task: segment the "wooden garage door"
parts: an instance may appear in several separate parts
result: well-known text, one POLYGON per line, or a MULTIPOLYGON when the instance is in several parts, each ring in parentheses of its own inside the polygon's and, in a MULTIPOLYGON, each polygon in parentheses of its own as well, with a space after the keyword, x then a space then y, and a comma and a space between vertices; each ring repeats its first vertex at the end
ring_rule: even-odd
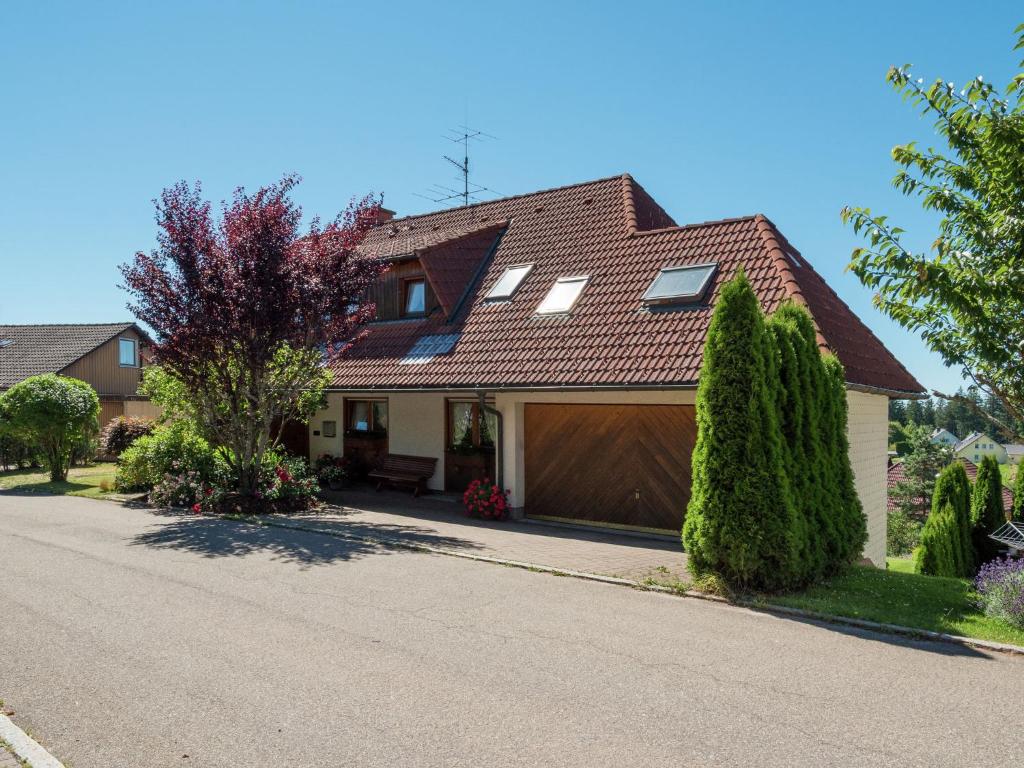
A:
POLYGON ((673 531, 680 530, 690 492, 691 477, 690 460, 696 437, 695 413, 693 406, 526 404, 524 422, 526 515, 673 531))

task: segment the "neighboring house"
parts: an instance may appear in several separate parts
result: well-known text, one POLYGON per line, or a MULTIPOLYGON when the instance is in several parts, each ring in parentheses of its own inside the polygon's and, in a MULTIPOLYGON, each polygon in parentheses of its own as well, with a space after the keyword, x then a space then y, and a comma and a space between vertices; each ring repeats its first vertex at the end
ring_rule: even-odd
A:
POLYGON ((146 348, 150 343, 149 337, 134 323, 106 324, 14 325, 0 325, 0 391, 30 376, 47 373, 54 373, 83 380, 92 386, 99 395, 101 407, 99 420, 101 428, 114 417, 122 415, 155 416, 155 407, 137 392, 140 383, 146 348))
MULTIPOLYGON (((890 467, 887 474, 887 509, 891 512, 898 508, 895 496, 898 484, 907 480, 901 462, 890 467)), ((1002 490, 1003 505, 1005 514, 1012 515, 1014 496, 1010 489, 1003 485, 1002 490)), ((972 484, 976 481, 978 466, 970 460, 961 458, 960 460, 963 465, 972 484)), ((926 505, 918 504, 919 509, 923 505, 926 509, 924 517, 931 508, 926 505)))
POLYGON ((704 341, 719 286, 742 266, 767 312, 788 299, 807 305, 816 320, 821 348, 833 350, 845 365, 848 384, 850 457, 870 530, 866 554, 879 567, 885 563, 888 400, 923 397, 923 388, 763 215, 680 226, 628 175, 379 223, 361 247, 366 256, 386 259, 390 265, 368 296, 377 304, 377 318, 334 369, 327 405, 308 425, 311 454, 342 454, 369 462, 385 452, 438 458, 430 489, 458 492, 477 475, 496 476, 517 514, 576 523, 678 533, 690 493, 692 452, 696 438, 695 397, 704 341))
POLYGON ((1024 444, 1004 444, 1004 448, 1007 454, 1007 460, 1014 465, 1018 465, 1024 457, 1024 444))
POLYGON ((977 464, 987 455, 991 455, 1001 464, 1007 463, 1008 457, 1006 449, 992 438, 980 432, 974 432, 953 446, 954 455, 959 458, 967 459, 977 464))
POLYGON ((959 438, 949 431, 943 428, 937 428, 931 434, 930 439, 933 444, 942 444, 951 447, 955 446, 959 442, 959 438))

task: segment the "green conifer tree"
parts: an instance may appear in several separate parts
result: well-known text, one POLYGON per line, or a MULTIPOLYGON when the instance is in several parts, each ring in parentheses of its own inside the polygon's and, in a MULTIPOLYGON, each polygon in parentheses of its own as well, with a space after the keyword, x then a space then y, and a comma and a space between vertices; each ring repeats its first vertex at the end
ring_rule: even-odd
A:
POLYGON ((1024 520, 1024 462, 1021 462, 1016 469, 1016 477, 1014 487, 1014 493, 1013 516, 1016 521, 1024 520))
POLYGON ((797 524, 786 471, 776 403, 778 375, 764 317, 751 286, 741 271, 721 287, 706 339, 696 404, 698 433, 693 459, 693 486, 682 535, 691 570, 697 575, 716 573, 740 588, 783 589, 800 582, 799 543, 794 533, 797 524))
POLYGON ((999 466, 995 458, 986 454, 979 468, 976 478, 973 491, 970 516, 972 529, 972 541, 974 552, 974 564, 981 565, 999 556, 1000 546, 988 536, 1006 522, 1002 496, 1002 484, 999 466))
POLYGON ((971 485, 963 464, 958 460, 944 469, 937 478, 933 497, 932 515, 948 506, 955 524, 949 532, 953 566, 957 576, 968 577, 973 575, 975 567, 971 531, 970 511, 971 501, 971 485))
POLYGON ((927 575, 955 577, 961 575, 958 569, 956 551, 959 538, 959 526, 951 503, 947 502, 931 512, 921 533, 920 543, 914 554, 914 568, 916 572, 927 575))

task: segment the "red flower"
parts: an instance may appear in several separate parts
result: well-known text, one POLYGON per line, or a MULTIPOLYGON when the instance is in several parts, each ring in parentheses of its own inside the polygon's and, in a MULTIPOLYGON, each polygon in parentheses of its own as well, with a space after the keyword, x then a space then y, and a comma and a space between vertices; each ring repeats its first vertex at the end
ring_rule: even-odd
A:
POLYGON ((192 508, 193 513, 198 514, 201 512, 201 505, 200 503, 196 503, 192 506, 191 510, 192 508))

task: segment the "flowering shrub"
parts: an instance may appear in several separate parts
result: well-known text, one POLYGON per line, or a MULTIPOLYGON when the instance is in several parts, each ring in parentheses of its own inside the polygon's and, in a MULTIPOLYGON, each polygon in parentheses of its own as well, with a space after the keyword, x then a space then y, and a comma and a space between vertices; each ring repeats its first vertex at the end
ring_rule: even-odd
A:
POLYGON ((182 421, 159 427, 152 433, 138 438, 120 455, 115 485, 119 491, 147 490, 164 481, 167 474, 178 475, 194 470, 206 481, 211 482, 218 467, 215 451, 190 423, 182 421))
POLYGON ((490 518, 501 520, 505 518, 508 510, 507 491, 501 489, 485 477, 483 480, 473 480, 465 492, 463 499, 467 514, 474 517, 490 518))
POLYGON ((1024 559, 1016 559, 1007 558, 994 560, 981 567, 975 581, 975 587, 979 596, 979 604, 987 615, 1003 620, 1015 627, 1024 628, 1024 559))
POLYGON ((350 475, 350 463, 347 457, 342 456, 338 457, 328 454, 324 454, 316 459, 315 466, 315 473, 317 478, 323 483, 336 483, 348 479, 350 475))
POLYGON ((270 501, 283 502, 279 505, 290 509, 305 509, 314 503, 319 486, 316 477, 310 472, 308 464, 300 458, 286 457, 274 468, 268 484, 265 479, 261 484, 260 492, 270 501))

